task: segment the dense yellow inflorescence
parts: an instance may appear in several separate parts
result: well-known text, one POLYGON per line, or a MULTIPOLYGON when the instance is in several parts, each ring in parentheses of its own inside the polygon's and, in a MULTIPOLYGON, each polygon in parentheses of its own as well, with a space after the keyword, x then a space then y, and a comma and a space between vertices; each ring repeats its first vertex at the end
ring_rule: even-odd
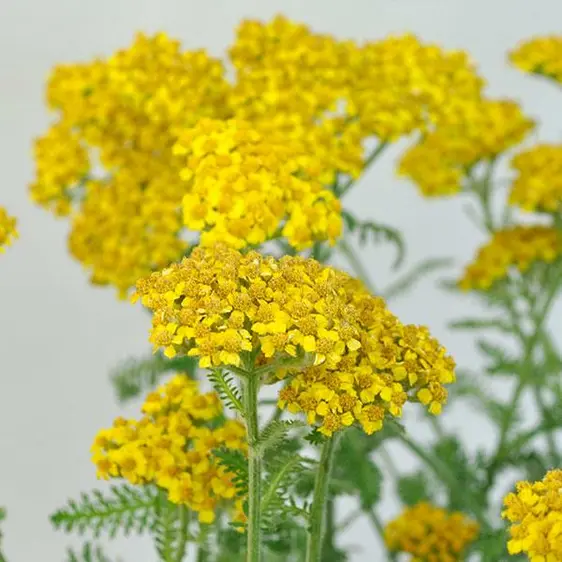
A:
POLYGON ((518 154, 512 159, 511 166, 517 174, 513 182, 509 198, 509 203, 529 212, 537 211, 556 212, 561 209, 562 199, 562 145, 548 144, 539 144, 518 154))
POLYGON ((451 102, 447 112, 436 129, 422 138, 420 142, 412 146, 402 157, 399 167, 399 173, 415 182, 424 196, 442 196, 455 194, 462 190, 464 182, 472 167, 481 162, 491 160, 520 142, 533 127, 533 121, 525 116, 515 102, 507 100, 491 100, 465 101, 451 102))
POLYGON ((249 123, 237 120, 222 121, 201 119, 196 127, 181 134, 174 150, 184 158, 185 166, 182 170, 182 177, 190 183, 190 191, 183 199, 184 222, 190 230, 202 231, 201 240, 202 245, 212 245, 221 242, 240 249, 250 245, 259 245, 272 238, 283 235, 294 248, 301 249, 311 246, 314 241, 328 240, 333 244, 341 232, 342 222, 340 212, 341 204, 331 191, 325 190, 319 180, 321 169, 316 159, 298 141, 289 142, 274 132, 266 137, 254 130, 249 123))
POLYGON ((301 412, 326 435, 357 422, 368 434, 381 429, 385 416, 400 416, 406 401, 422 402, 434 414, 439 414, 448 394, 444 385, 454 381, 454 362, 425 327, 402 324, 386 307, 383 299, 371 296, 360 282, 341 272, 311 259, 286 256, 280 259, 265 257, 253 251, 245 255, 224 246, 195 249, 190 257, 138 282, 136 295, 153 313, 153 326, 150 339, 156 349, 163 348, 166 355, 172 357, 179 353, 198 356, 201 368, 231 366, 249 369, 270 366, 279 379, 292 375, 279 394, 279 405, 294 413, 301 412), (279 359, 302 358, 301 364, 290 369, 279 367, 279 359))
POLYGON ((409 562, 459 562, 464 560, 463 552, 466 548, 478 535, 479 525, 460 512, 448 512, 442 508, 423 502, 405 509, 401 515, 387 525, 385 529, 385 542, 391 551, 410 554, 409 562))
POLYGON ((490 241, 479 250, 475 260, 468 266, 459 282, 459 286, 464 290, 487 290, 496 282, 507 277, 511 269, 514 268, 522 273, 526 272, 534 262, 552 263, 562 254, 562 234, 554 228, 546 226, 519 225, 495 232, 490 241))
POLYGON ((17 225, 17 220, 9 215, 4 207, 0 206, 0 253, 3 252, 5 247, 11 244, 13 240, 18 236, 16 225, 17 225))
POLYGON ((230 505, 234 512, 234 519, 239 520, 244 517, 240 500, 234 500, 235 490, 231 475, 216 462, 211 450, 223 447, 245 452, 247 448, 245 427, 238 421, 224 419, 222 406, 219 396, 214 392, 203 394, 199 392, 197 383, 182 375, 177 375, 167 383, 148 395, 142 407, 143 417, 139 420, 116 419, 112 427, 99 431, 92 447, 92 459, 96 466, 99 479, 123 478, 135 485, 153 483, 167 491, 170 502, 186 505, 199 514, 199 520, 204 523, 213 523, 218 504, 230 505))
POLYGON ((526 72, 538 74, 554 79, 558 82, 562 82, 562 36, 558 35, 545 36, 537 37, 522 43, 509 54, 510 61, 518 68, 526 72))
POLYGON ((556 469, 548 472, 542 481, 532 483, 525 481, 518 482, 516 486, 516 492, 508 494, 504 500, 505 509, 502 513, 503 517, 511 523, 510 532, 511 537, 507 545, 510 554, 525 553, 531 562, 557 562, 562 559, 562 470, 556 469))

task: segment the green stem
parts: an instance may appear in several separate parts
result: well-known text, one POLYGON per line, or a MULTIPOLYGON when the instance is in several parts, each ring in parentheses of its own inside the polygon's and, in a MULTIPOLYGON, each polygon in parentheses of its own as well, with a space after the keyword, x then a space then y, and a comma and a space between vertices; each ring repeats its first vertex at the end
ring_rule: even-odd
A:
MULTIPOLYGON (((373 526, 377 532, 382 542, 383 547, 385 547, 385 536, 384 527, 381 521, 376 513, 373 509, 369 509, 364 511, 373 526)), ((397 553, 387 550, 387 559, 392 562, 397 561, 397 553)))
POLYGON ((7 562, 7 558, 5 557, 1 551, 0 552, 0 562, 7 562))
MULTIPOLYGON (((552 417, 546 404, 541 390, 543 390, 536 385, 533 390, 534 397, 541 416, 547 423, 552 421, 552 417)), ((552 430, 547 430, 545 433, 551 464, 555 467, 559 465, 559 458, 557 445, 552 430)))
POLYGON ((338 434, 336 434, 330 438, 326 439, 322 447, 321 454, 316 476, 310 515, 310 523, 309 534, 307 543, 306 562, 321 562, 321 557, 325 526, 326 512, 325 508, 328 497, 329 482, 332 469, 333 459, 337 444, 338 434))
POLYGON ((360 279, 371 294, 375 294, 376 292, 375 288, 366 269, 361 262, 352 246, 343 238, 338 243, 338 248, 346 258, 356 276, 360 279))
POLYGON ((259 435, 258 410, 258 398, 260 379, 255 373, 251 373, 244 382, 244 400, 248 445, 248 468, 249 472, 248 495, 247 553, 247 562, 260 562, 261 556, 261 500, 262 454, 258 447, 259 435))
POLYGON ((189 526, 189 513, 185 505, 182 505, 178 508, 180 512, 179 519, 180 530, 179 533, 178 549, 176 550, 175 562, 182 562, 185 556, 189 534, 188 530, 189 526))
MULTIPOLYGON (((387 147, 389 143, 385 142, 380 142, 367 158, 364 163, 363 168, 361 174, 361 178, 367 170, 387 147)), ((344 184, 338 189, 338 195, 340 199, 351 189, 356 182, 355 178, 351 178, 344 184)))

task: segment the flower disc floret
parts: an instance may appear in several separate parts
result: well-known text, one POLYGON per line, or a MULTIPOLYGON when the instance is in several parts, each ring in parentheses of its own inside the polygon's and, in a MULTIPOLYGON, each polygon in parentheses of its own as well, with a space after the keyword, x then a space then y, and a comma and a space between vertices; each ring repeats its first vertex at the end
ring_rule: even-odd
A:
POLYGON ((511 537, 507 544, 509 553, 513 555, 523 553, 527 555, 531 562, 555 562, 562 559, 562 469, 548 471, 542 481, 535 482, 521 481, 516 484, 516 491, 507 495, 504 500, 505 509, 501 516, 511 522, 510 533, 511 537))
POLYGON ((512 268, 524 273, 536 262, 553 263, 562 253, 562 236, 559 231, 552 227, 544 226, 519 225, 495 232, 490 241, 479 250, 475 259, 466 269, 459 282, 459 286, 465 290, 487 290, 496 282, 506 278, 512 268))
POLYGON ((138 282, 136 296, 154 313, 150 340, 156 349, 163 348, 166 355, 172 357, 179 353, 198 357, 202 368, 226 367, 271 369, 274 379, 286 379, 279 396, 279 405, 293 413, 305 413, 310 424, 318 424, 323 433, 330 435, 343 427, 358 423, 368 433, 381 430, 385 416, 400 416, 406 401, 421 402, 434 414, 440 413, 448 395, 444 385, 454 381, 454 361, 424 327, 403 324, 387 309, 383 299, 371 296, 360 282, 344 273, 310 259, 286 256, 279 259, 263 256, 253 251, 244 255, 223 245, 196 248, 188 258, 138 282), (291 359, 297 363, 296 367, 282 366, 291 359))
POLYGON ((234 420, 225 420, 219 396, 213 392, 204 394, 200 393, 196 382, 183 375, 179 375, 148 395, 142 407, 143 415, 140 420, 116 419, 111 428, 101 430, 97 435, 92 446, 92 459, 96 466, 99 479, 123 478, 135 485, 155 484, 167 492, 170 502, 186 505, 199 514, 199 520, 204 523, 213 523, 218 506, 226 505, 235 510, 233 518, 240 521, 244 518, 240 500, 235 500, 235 488, 232 480, 233 476, 220 465, 212 453, 213 449, 224 448, 246 452, 247 448, 245 427, 241 422, 234 420))
POLYGON ((410 554, 409 561, 414 562, 459 562, 464 560, 463 552, 470 543, 474 541, 478 534, 479 527, 477 523, 468 518, 462 512, 447 512, 445 509, 423 502, 407 508, 395 519, 388 524, 385 529, 385 541, 390 551, 410 554))

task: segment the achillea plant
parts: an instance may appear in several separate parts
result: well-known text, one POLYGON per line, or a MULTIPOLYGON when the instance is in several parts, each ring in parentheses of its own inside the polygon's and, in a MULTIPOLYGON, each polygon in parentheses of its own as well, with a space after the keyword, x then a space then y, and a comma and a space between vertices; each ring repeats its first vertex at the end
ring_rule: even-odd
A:
MULTIPOLYGON (((185 562, 195 549, 198 562, 340 562, 353 559, 339 539, 356 517, 367 517, 391 561, 403 555, 415 562, 500 561, 511 555, 536 562, 562 561, 562 534, 559 430, 562 426, 562 356, 547 321, 562 286, 561 146, 543 143, 523 149, 517 147, 537 127, 515 100, 488 98, 484 81, 466 53, 424 43, 411 34, 360 44, 317 33, 280 15, 269 22, 244 21, 223 61, 200 51, 186 51, 166 34, 138 35, 130 46, 100 60, 56 67, 46 90, 54 125, 35 144, 37 176, 29 190, 35 203, 70 221, 69 247, 96 285, 109 285, 150 311, 153 356, 120 365, 111 378, 121 401, 144 396, 140 419, 118 419, 95 435, 91 458, 99 478, 112 482, 110 489, 85 494, 51 516, 55 527, 97 537, 124 532, 150 533, 161 562, 185 562), (471 218, 489 239, 446 289, 483 302, 489 316, 455 319, 450 328, 495 332, 512 340, 514 352, 483 336, 475 341, 486 362, 482 372, 460 368, 427 327, 403 323, 391 310, 392 302, 421 276, 449 263, 432 256, 376 291, 354 246, 386 241, 396 245, 396 269, 404 262, 405 244, 399 231, 376 220, 360 220, 345 206, 345 196, 393 142, 410 139, 396 171, 415 184, 423 197, 461 197, 467 200, 471 218), (448 401, 472 400, 499 432, 495 446, 470 452, 440 416, 448 401), (429 445, 412 440, 401 414, 413 409, 434 433, 429 445), (390 442, 402 443, 423 465, 406 474, 386 449, 390 442), (513 395, 499 401, 486 387, 486 377, 511 377, 513 395), (400 514, 383 513, 379 504, 383 485, 396 494, 403 507, 400 514), (521 423, 521 403, 529 397, 534 401, 541 420, 531 429, 521 423), (341 496, 357 498, 358 509, 342 519, 337 506, 341 496), (506 190, 497 173, 503 160, 515 174, 506 190), (338 254, 346 258, 352 275, 331 265, 338 254), (504 477, 508 468, 517 472, 516 494, 504 477), (533 213, 532 221, 518 222, 519 213, 533 213), (503 519, 497 490, 506 495, 503 519)), ((518 68, 562 83, 559 37, 537 38, 517 48, 509 57, 518 68)), ((108 561, 101 546, 88 542, 68 559, 108 561)), ((14 224, 0 215, 0 246, 12 236, 14 224)))

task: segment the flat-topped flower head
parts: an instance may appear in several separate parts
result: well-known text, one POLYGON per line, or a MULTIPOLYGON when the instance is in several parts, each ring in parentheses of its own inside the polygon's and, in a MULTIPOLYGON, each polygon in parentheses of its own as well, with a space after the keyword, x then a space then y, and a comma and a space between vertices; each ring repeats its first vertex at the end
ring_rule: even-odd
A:
POLYGON ((235 493, 232 477, 214 458, 213 449, 226 448, 245 452, 247 448, 245 427, 240 421, 225 420, 220 399, 216 393, 200 393, 197 383, 179 374, 147 396, 142 408, 143 416, 138 420, 116 419, 111 428, 101 430, 97 435, 92 446, 92 459, 96 466, 99 479, 122 478, 134 485, 154 484, 166 491, 171 502, 186 505, 199 514, 199 520, 204 523, 213 523, 218 506, 226 505, 235 511, 234 518, 239 521, 244 516, 240 503, 234 499, 235 493))
POLYGON ((548 471, 542 481, 534 482, 521 481, 516 484, 516 491, 507 495, 504 500, 505 509, 501 516, 510 522, 510 539, 507 544, 509 553, 513 555, 521 553, 526 554, 531 562, 555 562, 562 559, 562 469, 548 471))
POLYGON ((399 165, 399 173, 415 182, 423 194, 428 197, 452 195, 461 191, 465 180, 472 167, 479 163, 491 160, 520 142, 533 127, 533 121, 523 114, 518 104, 509 100, 461 100, 452 100, 434 130, 423 137, 421 141, 414 145, 404 154, 399 165))
POLYGON ((279 395, 279 405, 293 413, 303 412, 311 424, 318 424, 322 432, 329 435, 343 427, 357 422, 368 434, 381 429, 386 416, 400 416, 406 401, 421 402, 434 414, 440 413, 448 395, 444 385, 454 381, 454 361, 424 327, 403 324, 387 309, 383 299, 371 296, 360 282, 342 272, 311 259, 287 256, 277 259, 252 251, 244 255, 223 245, 207 248, 198 246, 188 258, 138 282, 136 296, 154 314, 150 342, 171 358, 179 353, 198 357, 202 368, 227 367, 270 370, 272 379, 287 379, 279 395), (287 367, 287 360, 292 360, 295 366, 287 367))
POLYGON ((562 35, 548 35, 546 36, 540 36, 523 42, 516 48, 510 52, 509 57, 510 61, 518 68, 523 71, 544 76, 553 79, 558 82, 562 82, 562 35))
POLYGON ((458 283, 462 290, 487 290, 496 282, 506 278, 512 269, 525 273, 536 262, 550 263, 559 258, 562 253, 562 234, 553 227, 543 226, 519 225, 495 232, 489 242, 480 248, 474 261, 466 267, 465 271, 458 283))
POLYGON ((477 538, 479 525, 460 512, 449 512, 442 508, 423 502, 407 508, 395 519, 388 524, 385 529, 385 542, 391 552, 402 552, 410 555, 409 562, 461 562, 464 558, 464 552, 467 546, 477 538))
POLYGON ((16 226, 17 224, 17 220, 9 215, 4 207, 0 206, 0 253, 3 252, 5 247, 11 244, 14 239, 17 238, 18 234, 16 226))
POLYGON ((208 246, 220 242, 239 249, 252 245, 259 245, 270 239, 282 236, 294 247, 300 250, 310 246, 316 241, 329 240, 332 244, 341 233, 342 221, 340 213, 341 204, 331 191, 323 188, 319 177, 322 172, 320 164, 299 140, 287 138, 278 131, 272 131, 267 135, 260 133, 248 122, 237 120, 223 121, 202 118, 194 128, 181 133, 173 151, 184 159, 182 178, 189 182, 189 192, 183 199, 184 222, 189 229, 201 232, 201 244, 208 246))
POLYGON ((521 152, 512 159, 511 166, 517 174, 513 181, 509 199, 509 203, 529 212, 543 212, 556 213, 562 209, 562 144, 540 144, 521 152))

